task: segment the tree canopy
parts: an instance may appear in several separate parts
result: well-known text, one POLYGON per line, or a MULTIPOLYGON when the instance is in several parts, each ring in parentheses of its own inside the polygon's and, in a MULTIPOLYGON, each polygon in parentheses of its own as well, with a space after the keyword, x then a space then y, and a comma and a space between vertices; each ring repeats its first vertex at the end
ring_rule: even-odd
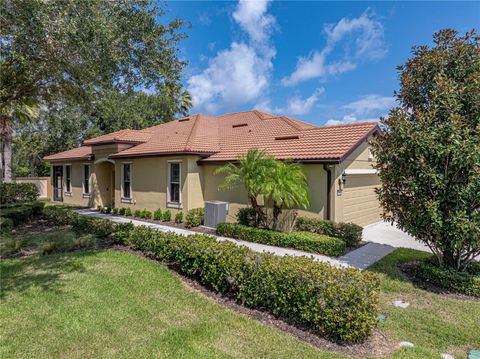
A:
POLYGON ((413 47, 412 56, 404 65, 398 67, 401 88, 397 95, 399 106, 393 109, 387 117, 381 120, 383 135, 377 137, 373 144, 382 185, 378 192, 380 201, 384 209, 383 218, 397 223, 399 227, 428 245, 437 257, 439 264, 463 271, 475 257, 480 254, 480 37, 473 31, 461 36, 451 28, 434 34, 434 47, 421 46, 413 47))
POLYGON ((2 44, 2 56, 0 60, 1 84, 0 89, 1 145, 6 167, 10 163, 8 148, 11 144, 14 121, 20 121, 34 117, 34 113, 43 108, 55 108, 60 103, 79 106, 85 115, 99 115, 97 123, 100 130, 113 128, 122 121, 110 121, 114 115, 124 119, 133 112, 134 105, 151 106, 151 112, 161 109, 164 117, 186 112, 190 106, 190 97, 181 84, 180 79, 185 63, 178 55, 178 43, 186 36, 182 31, 185 22, 178 18, 166 23, 164 6, 150 0, 105 1, 81 0, 43 1, 39 0, 8 0, 0 2, 0 40, 2 44))

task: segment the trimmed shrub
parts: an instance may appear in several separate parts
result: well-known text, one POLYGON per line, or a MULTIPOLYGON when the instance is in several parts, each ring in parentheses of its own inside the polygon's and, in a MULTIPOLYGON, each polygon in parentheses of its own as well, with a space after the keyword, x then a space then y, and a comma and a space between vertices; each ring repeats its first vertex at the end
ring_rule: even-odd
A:
POLYGON ((163 212, 162 219, 163 221, 167 222, 171 221, 171 211, 169 210, 167 210, 163 212))
POLYGON ((14 224, 12 219, 4 217, 0 217, 0 233, 10 233, 13 228, 14 224))
POLYGON ((135 210, 133 214, 135 216, 133 217, 142 218, 143 215, 143 211, 138 209, 136 210, 135 210))
POLYGON ((118 214, 119 213, 121 215, 125 215, 126 208, 122 207, 120 207, 119 210, 118 214))
POLYGON ((353 223, 338 223, 331 221, 317 219, 313 218, 299 217, 296 221, 295 229, 298 231, 310 232, 339 238, 346 242, 347 246, 352 247, 358 245, 362 238, 363 228, 353 223))
POLYGON ((112 214, 117 215, 119 214, 119 208, 113 208, 112 210, 112 214))
POLYGON ((124 215, 127 216, 132 216, 132 212, 131 208, 128 208, 128 207, 124 209, 124 215))
POLYGON ((278 232, 266 229, 255 228, 233 223, 223 223, 217 225, 217 234, 228 237, 259 243, 281 247, 293 248, 306 251, 333 256, 340 256, 344 254, 346 249, 346 243, 340 239, 323 235, 319 235, 311 232, 291 232, 293 233, 278 232))
POLYGON ((236 214, 237 222, 242 225, 253 227, 257 227, 257 219, 256 221, 257 215, 255 209, 251 207, 247 207, 243 208, 240 208, 236 214))
POLYGON ((113 210, 109 207, 100 207, 100 212, 104 214, 108 214, 113 210))
POLYGON ((152 212, 145 209, 141 212, 141 218, 147 219, 151 219, 152 217, 152 212))
POLYGON ((39 196, 39 189, 35 184, 31 183, 0 183, 0 204, 9 204, 23 202, 29 202, 36 201, 39 196))
POLYGON ((354 269, 341 269, 332 267, 324 263, 319 263, 305 257, 280 257, 265 253, 256 253, 243 246, 238 246, 227 241, 219 242, 213 237, 205 235, 197 235, 186 237, 178 236, 172 232, 164 233, 144 227, 137 227, 130 230, 117 232, 118 237, 135 249, 150 253, 157 259, 174 264, 184 274, 196 278, 216 291, 235 299, 250 307, 265 309, 277 317, 287 319, 292 322, 307 327, 344 342, 357 342, 363 340, 371 333, 377 322, 377 313, 379 282, 377 276, 371 272, 354 269))
POLYGON ((186 216, 185 217, 185 227, 188 228, 197 227, 203 224, 204 222, 204 215, 205 211, 204 208, 196 208, 188 211, 186 216))
POLYGON ((175 223, 182 223, 183 221, 183 213, 184 212, 180 211, 176 213, 175 218, 175 223))
POLYGON ((25 203, 20 203, 11 205, 3 206, 0 211, 1 211, 1 216, 5 218, 9 218, 12 222, 14 226, 24 223, 32 217, 37 216, 41 214, 45 204, 44 202, 35 201, 37 202, 25 203))
POLYGON ((158 209, 153 212, 153 219, 156 220, 160 220, 158 221, 162 220, 163 216, 163 214, 161 209, 158 209))
POLYGON ((419 263, 419 264, 416 268, 416 274, 425 281, 447 290, 472 296, 480 297, 480 263, 474 263, 468 267, 468 270, 464 272, 455 271, 454 269, 441 267, 429 260, 427 260, 419 263))

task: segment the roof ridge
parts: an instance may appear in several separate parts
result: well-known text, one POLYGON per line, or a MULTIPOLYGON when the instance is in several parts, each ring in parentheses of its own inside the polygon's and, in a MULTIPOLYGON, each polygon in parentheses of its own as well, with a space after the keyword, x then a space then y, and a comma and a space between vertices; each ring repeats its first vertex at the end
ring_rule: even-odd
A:
POLYGON ((187 151, 191 151, 192 149, 190 142, 194 135, 195 133, 196 135, 197 125, 199 121, 200 115, 201 114, 196 114, 195 117, 194 123, 185 144, 185 150, 187 151))
POLYGON ((287 117, 288 116, 281 116, 277 118, 279 118, 289 125, 295 129, 299 131, 301 131, 301 128, 287 117))

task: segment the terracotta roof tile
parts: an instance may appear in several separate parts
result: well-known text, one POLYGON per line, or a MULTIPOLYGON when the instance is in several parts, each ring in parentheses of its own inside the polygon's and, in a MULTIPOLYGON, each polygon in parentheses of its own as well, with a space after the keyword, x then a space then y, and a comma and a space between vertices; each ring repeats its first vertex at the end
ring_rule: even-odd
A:
POLYGON ((253 110, 217 116, 194 115, 155 126, 140 131, 130 130, 124 130, 98 137, 84 142, 86 144, 95 144, 116 141, 138 142, 139 144, 110 156, 112 158, 121 158, 163 155, 177 153, 196 153, 204 156, 202 162, 235 160, 250 149, 262 149, 279 159, 314 160, 340 160, 360 142, 378 128, 376 123, 368 122, 335 126, 317 126, 284 116, 276 116, 253 110))
POLYGON ((90 160, 92 156, 92 150, 90 146, 83 146, 76 148, 58 153, 48 156, 44 157, 44 161, 50 161, 73 160, 90 160))

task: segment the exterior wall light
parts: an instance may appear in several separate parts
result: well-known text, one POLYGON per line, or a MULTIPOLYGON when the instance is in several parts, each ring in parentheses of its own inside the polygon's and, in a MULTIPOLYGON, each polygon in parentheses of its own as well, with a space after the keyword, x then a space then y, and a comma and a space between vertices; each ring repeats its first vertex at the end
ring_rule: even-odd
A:
POLYGON ((347 175, 345 171, 344 170, 341 176, 343 184, 345 185, 347 177, 347 175))

